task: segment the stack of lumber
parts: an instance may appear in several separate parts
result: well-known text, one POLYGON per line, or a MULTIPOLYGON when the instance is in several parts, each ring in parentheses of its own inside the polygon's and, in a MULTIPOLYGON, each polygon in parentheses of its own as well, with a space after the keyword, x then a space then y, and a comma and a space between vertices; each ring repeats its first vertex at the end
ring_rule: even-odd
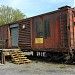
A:
POLYGON ((21 64, 30 63, 32 61, 28 59, 22 51, 18 50, 19 51, 14 51, 10 52, 11 58, 12 56, 12 61, 16 64, 21 64))

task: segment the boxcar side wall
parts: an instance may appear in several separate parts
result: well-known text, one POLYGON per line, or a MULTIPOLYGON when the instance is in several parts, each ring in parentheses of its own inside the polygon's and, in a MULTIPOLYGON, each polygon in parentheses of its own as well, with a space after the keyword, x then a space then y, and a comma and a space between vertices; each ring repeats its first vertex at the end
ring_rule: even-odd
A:
POLYGON ((52 50, 56 49, 61 50, 58 48, 63 48, 68 47, 68 40, 67 35, 68 37, 67 30, 67 10, 60 10, 60 12, 55 13, 42 16, 39 16, 32 19, 33 24, 32 25, 32 42, 33 48, 36 52, 36 50, 40 51, 38 50, 42 51, 40 50, 45 50, 45 49, 49 51, 52 49, 52 50), (45 27, 45 22, 43 21, 47 20, 49 19, 49 28, 47 26, 48 23, 47 23, 45 28, 44 25, 45 27), (40 29, 43 27, 45 29, 40 29), (46 27, 49 29, 47 29, 45 30, 46 27))
POLYGON ((55 43, 53 42, 55 41, 54 38, 55 34, 54 36, 55 31, 54 33, 55 28, 54 30, 55 26, 54 24, 53 26, 54 20, 54 19, 53 15, 44 15, 46 16, 41 16, 40 18, 40 16, 33 18, 32 23, 33 21, 32 28, 32 37, 33 35, 32 39, 33 49, 36 50, 37 49, 38 50, 48 48, 53 48, 55 43), (47 32, 45 30, 46 25, 44 28, 44 21, 47 19, 45 18, 49 18, 49 26, 50 24, 49 29, 50 30, 49 33, 50 31, 49 36, 47 36, 47 32), (41 24, 41 22, 42 22, 42 23, 41 24), (42 29, 43 28, 45 29, 42 29), (45 34, 45 35, 44 36, 44 34, 45 34))

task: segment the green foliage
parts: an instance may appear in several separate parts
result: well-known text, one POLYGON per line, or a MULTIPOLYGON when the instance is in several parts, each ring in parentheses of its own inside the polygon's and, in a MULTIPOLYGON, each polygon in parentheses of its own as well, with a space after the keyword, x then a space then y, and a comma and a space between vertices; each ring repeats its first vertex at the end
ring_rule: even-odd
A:
POLYGON ((0 25, 5 24, 19 20, 26 18, 26 14, 25 16, 19 9, 16 9, 16 10, 11 7, 2 5, 0 8, 0 25))

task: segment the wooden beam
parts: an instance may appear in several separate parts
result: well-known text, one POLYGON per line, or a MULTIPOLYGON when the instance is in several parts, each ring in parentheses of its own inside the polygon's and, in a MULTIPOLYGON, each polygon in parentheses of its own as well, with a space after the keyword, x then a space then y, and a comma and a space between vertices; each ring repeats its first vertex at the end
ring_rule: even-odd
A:
POLYGON ((16 51, 21 49, 0 49, 1 50, 4 52, 7 51, 16 51))
POLYGON ((2 52, 2 64, 5 64, 6 63, 5 58, 4 52, 2 52))

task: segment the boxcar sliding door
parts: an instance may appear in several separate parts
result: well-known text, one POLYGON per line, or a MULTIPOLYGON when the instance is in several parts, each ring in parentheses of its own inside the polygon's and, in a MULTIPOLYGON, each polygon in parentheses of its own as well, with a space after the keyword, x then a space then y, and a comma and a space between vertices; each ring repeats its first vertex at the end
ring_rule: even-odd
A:
POLYGON ((15 25, 10 25, 11 37, 11 46, 14 47, 18 47, 18 24, 13 24, 15 25))

